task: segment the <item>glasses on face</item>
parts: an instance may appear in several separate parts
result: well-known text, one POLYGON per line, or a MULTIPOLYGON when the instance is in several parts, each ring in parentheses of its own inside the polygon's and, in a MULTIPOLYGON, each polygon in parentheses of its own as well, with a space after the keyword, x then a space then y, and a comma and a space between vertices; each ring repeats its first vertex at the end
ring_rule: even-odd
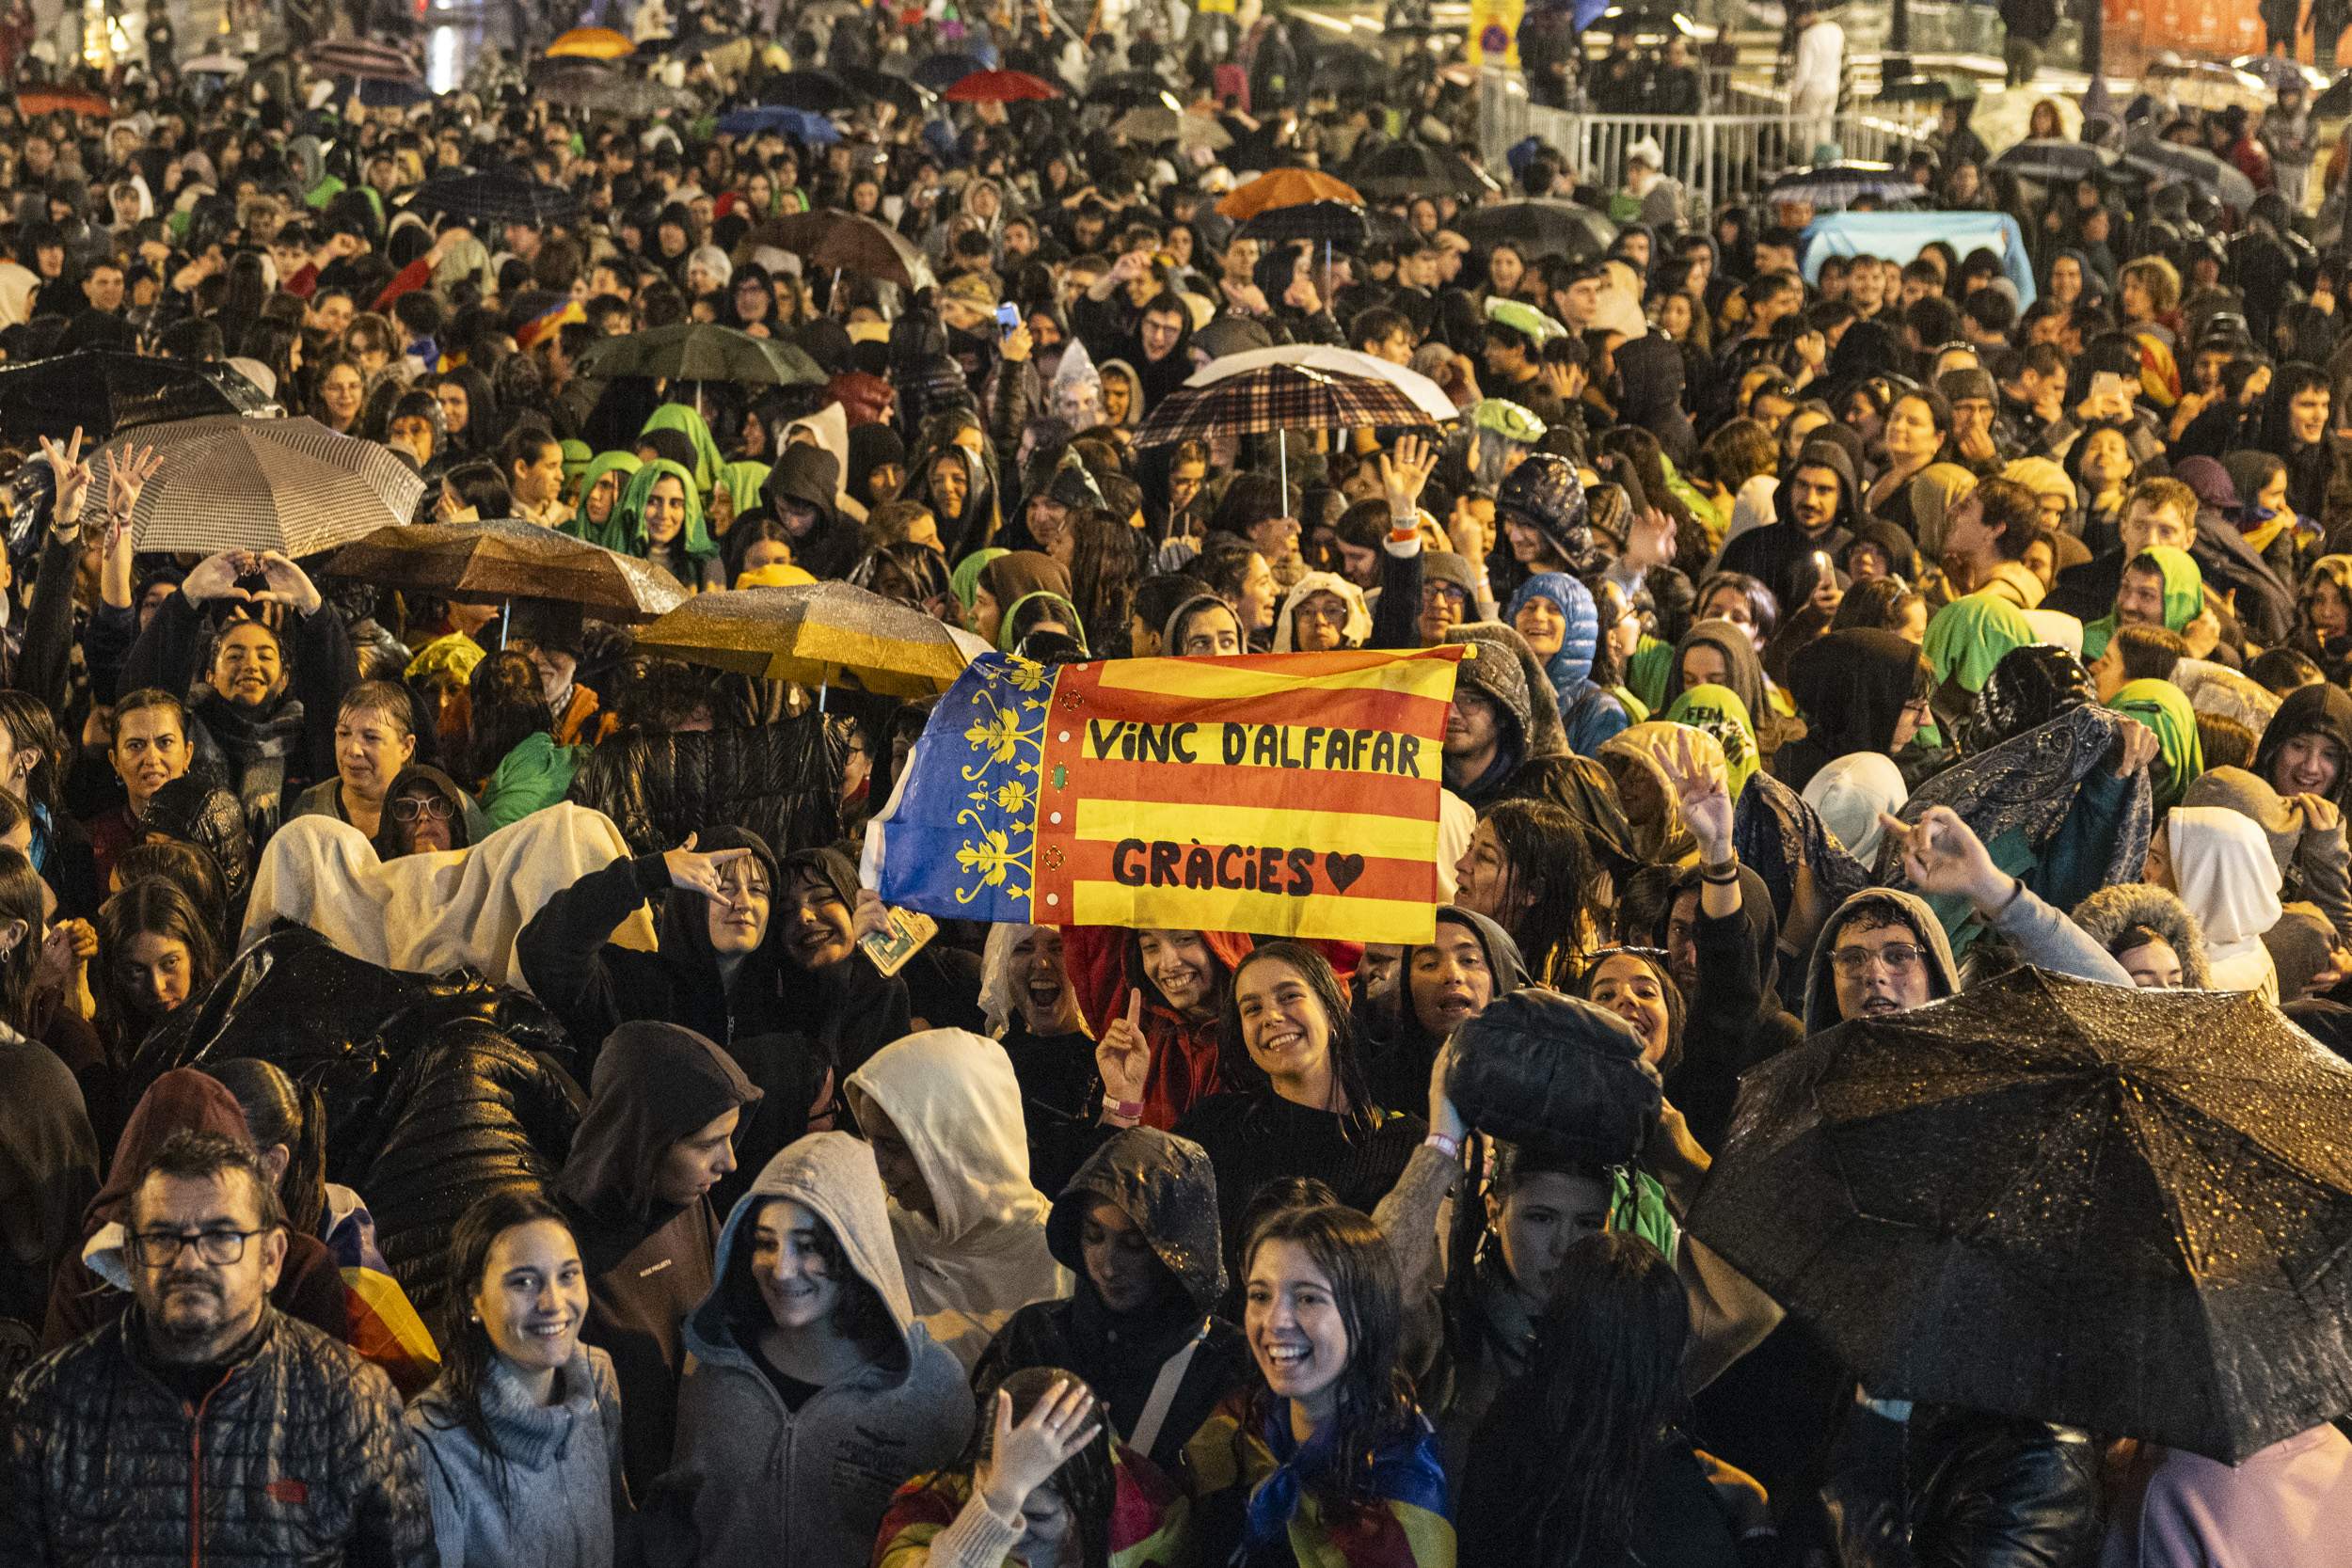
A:
POLYGON ((1924 961, 1924 949, 1913 943, 1890 942, 1876 948, 1855 945, 1836 949, 1832 955, 1832 963, 1838 974, 1849 978, 1860 978, 1867 974, 1874 961, 1883 963, 1891 974, 1901 974, 1915 970, 1924 961))
POLYGON ((1433 609, 1448 605, 1458 609, 1468 604, 1468 594, 1459 586, 1452 584, 1431 584, 1424 587, 1422 594, 1422 602, 1425 608, 1433 609))
POLYGON ((184 1248, 194 1245, 201 1261, 215 1265, 230 1265, 241 1260, 248 1239, 263 1232, 260 1229, 217 1228, 196 1231, 150 1230, 133 1233, 126 1242, 136 1260, 149 1267, 165 1267, 177 1261, 184 1248))
POLYGON ((391 803, 391 815, 396 821, 410 823, 428 818, 445 821, 454 817, 454 807, 451 801, 440 796, 401 798, 391 803))
POLYGON ((1335 626, 1343 625, 1348 615, 1347 608, 1335 600, 1311 599, 1294 609, 1294 619, 1321 625, 1335 626))

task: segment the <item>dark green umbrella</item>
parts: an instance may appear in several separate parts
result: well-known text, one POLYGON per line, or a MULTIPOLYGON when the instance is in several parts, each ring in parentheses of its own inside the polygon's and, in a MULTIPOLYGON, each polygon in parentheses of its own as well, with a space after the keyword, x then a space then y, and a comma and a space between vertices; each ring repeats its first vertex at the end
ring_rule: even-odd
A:
POLYGON ((802 349, 780 340, 756 338, 739 330, 706 323, 681 323, 623 336, 603 338, 580 355, 580 372, 597 377, 638 375, 678 381, 722 381, 786 386, 817 386, 827 381, 824 372, 802 349))

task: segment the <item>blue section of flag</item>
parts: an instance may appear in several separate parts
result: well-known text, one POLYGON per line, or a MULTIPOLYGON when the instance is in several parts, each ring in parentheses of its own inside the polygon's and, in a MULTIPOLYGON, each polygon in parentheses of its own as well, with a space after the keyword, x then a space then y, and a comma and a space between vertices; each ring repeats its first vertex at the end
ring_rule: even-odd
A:
POLYGON ((897 807, 883 823, 883 864, 880 893, 885 903, 946 918, 1027 923, 1031 918, 1037 800, 1055 673, 1032 661, 992 653, 975 661, 940 700, 914 749, 897 807))

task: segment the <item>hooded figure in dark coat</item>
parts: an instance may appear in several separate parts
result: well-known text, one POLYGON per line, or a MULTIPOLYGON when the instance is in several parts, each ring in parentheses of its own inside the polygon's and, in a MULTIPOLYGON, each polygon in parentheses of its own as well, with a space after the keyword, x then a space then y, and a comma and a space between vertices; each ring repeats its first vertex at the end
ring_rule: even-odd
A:
POLYGON ((2286 696, 2264 731, 2251 769, 2282 796, 2313 792, 2332 801, 2342 810, 2352 805, 2352 695, 2333 685, 2318 684, 2301 688, 2286 696))
POLYGON ((1808 560, 1815 552, 1825 552, 1833 562, 1842 554, 1863 515, 1860 487, 1847 450, 1836 441, 1809 438, 1774 494, 1775 523, 1742 533, 1725 545, 1718 565, 1721 571, 1745 573, 1760 579, 1779 597, 1784 617, 1798 607, 1814 579, 1808 560), (1815 482, 1824 472, 1835 480, 1837 495, 1833 504, 1822 508, 1814 498, 1815 482))
POLYGON ((1683 405, 1685 364, 1679 346, 1660 332, 1621 343, 1613 355, 1621 388, 1619 421, 1638 426, 1655 435, 1665 456, 1680 470, 1689 470, 1697 456, 1698 441, 1683 405))
POLYGON ((1905 737, 1901 728, 1904 710, 1931 694, 1934 680, 1916 645, 1895 633, 1878 629, 1851 628, 1832 632, 1802 648, 1789 662, 1789 690, 1808 726, 1806 735, 1782 746, 1775 754, 1774 774, 1792 789, 1802 791, 1819 768, 1841 756, 1864 751, 1892 756, 1905 737))

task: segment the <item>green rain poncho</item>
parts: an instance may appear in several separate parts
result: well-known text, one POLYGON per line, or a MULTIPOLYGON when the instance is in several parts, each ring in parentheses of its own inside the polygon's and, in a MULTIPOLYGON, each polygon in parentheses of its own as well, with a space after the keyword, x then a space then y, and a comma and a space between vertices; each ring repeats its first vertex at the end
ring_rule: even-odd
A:
POLYGON ((2008 600, 1976 593, 1955 600, 1937 613, 1928 627, 1924 650, 1939 686, 1953 680, 1970 695, 1981 690, 1992 671, 2010 651, 2041 641, 2019 609, 2008 600))
POLYGON ((692 478, 699 497, 707 499, 725 465, 725 461, 702 415, 689 404, 671 403, 659 406, 641 428, 640 436, 654 431, 668 429, 683 432, 693 444, 697 458, 692 478))
MULTIPOLYGON (((2129 565, 2147 562, 2154 564, 2162 576, 2164 626, 2170 630, 2183 634, 2204 610, 2201 572, 2189 553, 2171 546, 2157 546, 2142 551, 2129 565)), ((2119 624, 2112 608, 2107 615, 2085 625, 2082 660, 2087 664, 2102 657, 2119 624)))
POLYGON ((1665 721, 1692 726, 1712 736, 1721 745, 1728 772, 1728 790, 1735 803, 1759 765, 1760 757, 1752 719, 1740 696, 1725 687, 1705 684, 1686 689, 1667 708, 1662 717, 1665 721))
POLYGON ((2148 726, 2156 735, 2164 774, 2152 778, 2154 808, 2161 812, 2180 802, 2187 786, 2205 769, 2195 711, 2185 694, 2169 681, 2147 679, 2126 683, 2106 705, 2148 726))
POLYGON ((763 504, 763 487, 771 470, 770 465, 750 461, 737 461, 724 464, 720 472, 721 482, 726 486, 733 500, 735 515, 739 517, 757 509, 763 504))
MULTIPOLYGON (((707 534, 700 497, 689 473, 680 466, 665 459, 644 464, 631 479, 610 521, 623 542, 615 546, 644 559, 652 559, 652 546, 645 530, 644 514, 653 487, 664 475, 677 479, 684 485, 686 520, 682 531, 669 549, 681 551, 697 567, 716 558, 719 548, 707 534)), ((677 574, 682 581, 689 581, 691 572, 677 574)))
POLYGON ((630 544, 619 529, 621 499, 616 496, 602 526, 592 523, 588 516, 589 499, 599 482, 608 472, 619 475, 624 494, 630 480, 644 465, 633 452, 613 451, 596 454, 582 472, 580 490, 580 501, 571 518, 561 527, 563 531, 589 543, 625 553, 632 553, 630 544))

